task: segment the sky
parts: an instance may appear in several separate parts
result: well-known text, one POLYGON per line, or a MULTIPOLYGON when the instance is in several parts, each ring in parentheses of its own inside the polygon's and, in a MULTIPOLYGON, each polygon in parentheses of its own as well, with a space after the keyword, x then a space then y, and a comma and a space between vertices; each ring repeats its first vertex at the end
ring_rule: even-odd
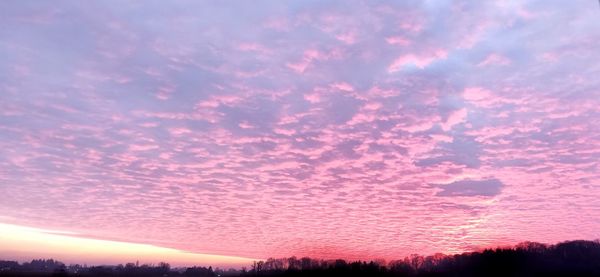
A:
POLYGON ((600 11, 597 1, 182 1, 8 1, 0 11, 0 258, 26 259, 43 257, 86 258, 88 263, 101 263, 112 252, 145 257, 166 257, 175 263, 185 261, 243 263, 250 260, 286 256, 357 259, 399 259, 410 254, 457 253, 525 241, 553 243, 570 239, 600 239, 600 11))

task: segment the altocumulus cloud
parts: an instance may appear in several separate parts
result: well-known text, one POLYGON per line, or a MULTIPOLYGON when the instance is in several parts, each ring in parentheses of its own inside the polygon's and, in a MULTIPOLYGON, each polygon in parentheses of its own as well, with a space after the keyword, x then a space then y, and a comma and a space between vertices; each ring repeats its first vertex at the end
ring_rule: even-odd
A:
POLYGON ((453 182, 448 184, 442 185, 437 184, 442 190, 435 195, 440 196, 494 196, 500 194, 503 184, 500 180, 496 179, 487 179, 483 180, 462 180, 453 182))
POLYGON ((77 1, 3 1, 0 17, 0 87, 0 223, 74 232, 78 236, 156 245, 200 253, 247 257, 289 256, 358 259, 395 259, 413 253, 455 253, 486 245, 513 244, 525 240, 553 243, 574 238, 597 239, 600 226, 600 87, 598 7, 595 1, 530 0, 526 1, 280 1, 241 2, 179 1, 99 1, 82 5, 77 1))

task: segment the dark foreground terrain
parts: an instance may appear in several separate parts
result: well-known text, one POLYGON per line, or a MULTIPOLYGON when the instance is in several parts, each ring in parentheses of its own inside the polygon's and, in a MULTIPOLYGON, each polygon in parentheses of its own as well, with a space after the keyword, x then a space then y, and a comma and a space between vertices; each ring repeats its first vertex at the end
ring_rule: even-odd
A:
POLYGON ((512 248, 505 248, 453 255, 444 255, 440 254, 429 256, 412 255, 401 260, 369 262, 360 261, 348 262, 344 260, 322 260, 305 257, 299 259, 295 257, 276 259, 271 258, 265 261, 260 261, 240 270, 225 270, 202 267, 172 268, 166 262, 155 265, 139 265, 131 263, 114 266, 95 266, 67 265, 54 260, 36 260, 20 264, 13 261, 0 261, 0 276, 199 276, 271 276, 275 277, 284 276, 294 277, 313 276, 386 276, 394 277, 409 276, 551 276, 600 276, 600 241, 569 241, 549 246, 544 244, 528 242, 522 243, 512 248))

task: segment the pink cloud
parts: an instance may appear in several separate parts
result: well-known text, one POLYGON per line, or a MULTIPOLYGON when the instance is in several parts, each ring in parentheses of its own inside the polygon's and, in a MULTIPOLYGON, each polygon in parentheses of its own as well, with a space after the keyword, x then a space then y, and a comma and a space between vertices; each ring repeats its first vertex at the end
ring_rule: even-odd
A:
POLYGON ((400 70, 405 66, 415 66, 420 69, 423 69, 432 63, 437 62, 435 61, 443 60, 447 58, 447 52, 444 50, 438 50, 433 53, 429 55, 421 55, 409 54, 403 55, 394 60, 388 67, 388 73, 392 73, 396 72, 400 70))
POLYGON ((175 87, 173 86, 164 86, 159 88, 156 94, 156 97, 161 100, 165 100, 169 99, 172 93, 175 92, 175 87))
POLYGON ((357 42, 357 34, 353 32, 344 32, 346 33, 342 33, 335 36, 336 38, 346 44, 351 45, 357 42))
POLYGON ((354 88, 349 84, 345 82, 338 82, 331 84, 331 87, 335 88, 339 90, 350 92, 354 91, 354 88))
POLYGON ((385 38, 385 39, 388 44, 394 45, 407 46, 411 44, 411 41, 403 37, 397 36, 394 36, 385 38))
POLYGON ((268 53, 270 52, 269 49, 262 45, 258 43, 250 42, 246 42, 248 43, 241 43, 237 45, 237 48, 242 51, 250 51, 262 53, 268 53))
POLYGON ((251 129, 255 127, 247 122, 242 122, 238 124, 239 127, 243 129, 251 129))
POLYGON ((484 60, 477 64, 477 66, 482 67, 480 66, 497 65, 505 66, 511 64, 511 61, 507 58, 501 55, 495 53, 491 53, 493 54, 488 55, 484 60))
POLYGON ((466 108, 463 108, 452 112, 448 117, 445 122, 444 122, 440 124, 443 130, 447 132, 451 130, 455 125, 466 122, 468 112, 466 108))
POLYGON ((468 87, 463 91, 462 95, 465 100, 470 101, 477 102, 482 101, 488 99, 489 99, 494 96, 493 95, 489 90, 479 87, 468 87))
POLYGON ((169 128, 169 132, 174 136, 180 136, 192 133, 192 131, 190 129, 186 128, 169 128))
POLYGON ((559 55, 556 53, 548 52, 541 54, 541 59, 546 62, 555 62, 559 59, 559 55))
POLYGON ((430 135, 434 141, 441 142, 449 143, 453 142, 453 137, 441 134, 434 134, 430 135))
POLYGON ((130 145, 129 149, 132 151, 147 151, 157 149, 159 148, 159 146, 154 144, 132 144, 134 145, 130 145))
POLYGON ((321 102, 321 98, 319 94, 319 93, 314 92, 314 93, 304 95, 304 99, 312 103, 316 103, 321 102))
POLYGON ((287 67, 298 73, 302 73, 316 60, 326 60, 332 57, 332 54, 335 55, 335 53, 325 53, 321 51, 313 49, 309 49, 304 52, 301 60, 295 63, 291 62, 286 63, 287 67))
POLYGON ((479 1, 468 4, 455 3, 447 5, 413 3, 374 5, 348 3, 343 6, 308 3, 299 5, 254 3, 242 9, 198 3, 162 3, 158 10, 140 6, 115 13, 106 4, 95 5, 93 14, 80 6, 53 4, 73 17, 53 16, 47 20, 17 20, 30 8, 49 10, 49 4, 8 4, 2 18, 7 33, 0 49, 7 58, 0 89, 0 195, 10 195, 0 200, 0 221, 80 233, 86 236, 172 247, 185 251, 261 258, 310 255, 343 259, 401 258, 410 253, 455 253, 484 246, 528 240, 554 242, 573 238, 595 239, 597 234, 598 172, 599 85, 592 61, 598 60, 596 18, 583 4, 571 4, 567 10, 557 3, 497 4, 479 1), (521 5, 537 13, 530 18, 519 10, 521 5))

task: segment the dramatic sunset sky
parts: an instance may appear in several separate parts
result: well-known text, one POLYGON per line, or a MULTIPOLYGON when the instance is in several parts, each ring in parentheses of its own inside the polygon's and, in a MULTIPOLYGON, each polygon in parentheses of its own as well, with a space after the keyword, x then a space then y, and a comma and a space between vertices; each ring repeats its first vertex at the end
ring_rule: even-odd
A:
POLYGON ((251 259, 286 256, 357 259, 402 258, 409 254, 455 253, 528 240, 551 243, 570 239, 600 239, 600 6, 594 1, 279 1, 8 1, 0 9, 0 259, 60 258, 68 262, 98 263, 166 260, 175 264, 248 264, 251 259))

